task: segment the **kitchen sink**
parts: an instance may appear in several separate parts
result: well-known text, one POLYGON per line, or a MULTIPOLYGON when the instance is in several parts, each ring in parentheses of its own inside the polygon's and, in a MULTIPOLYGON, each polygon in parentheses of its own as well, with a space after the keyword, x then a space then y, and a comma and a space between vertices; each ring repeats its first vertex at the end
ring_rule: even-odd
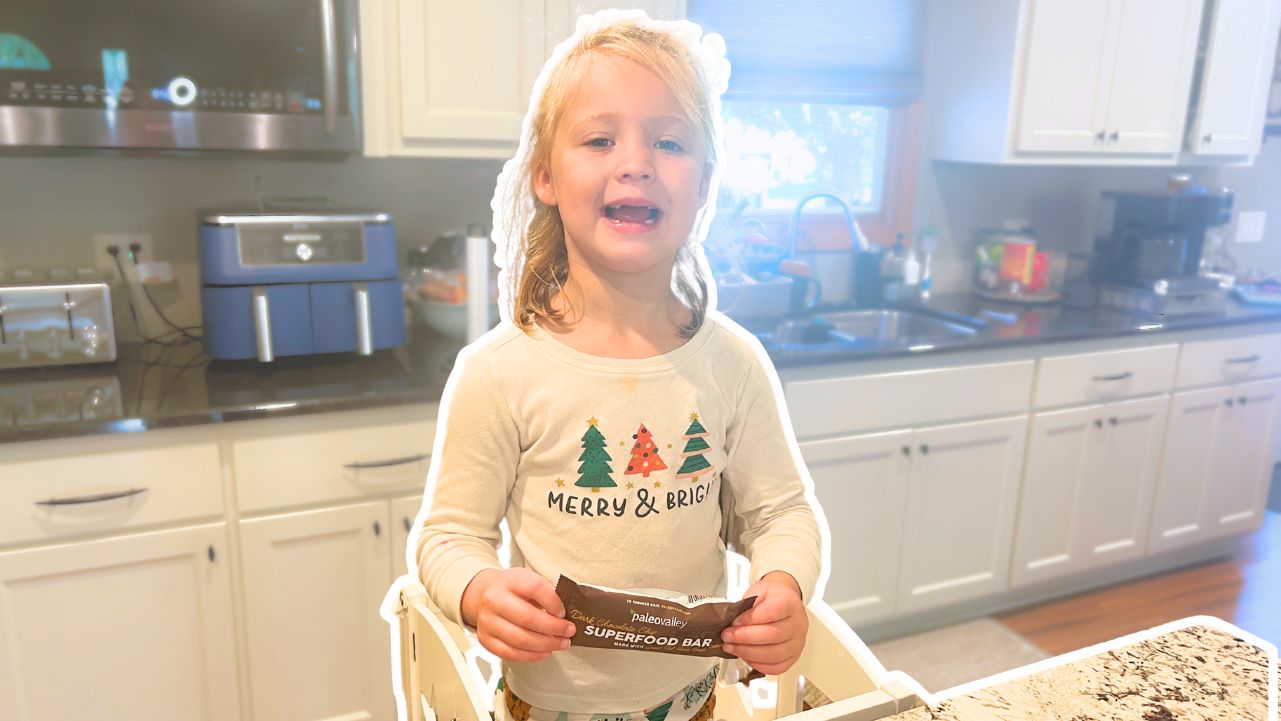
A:
POLYGON ((974 327, 933 315, 927 312, 899 309, 869 309, 820 314, 806 318, 788 320, 779 325, 770 339, 787 348, 851 348, 924 350, 941 343, 950 344, 967 341, 974 337, 976 331, 974 327))

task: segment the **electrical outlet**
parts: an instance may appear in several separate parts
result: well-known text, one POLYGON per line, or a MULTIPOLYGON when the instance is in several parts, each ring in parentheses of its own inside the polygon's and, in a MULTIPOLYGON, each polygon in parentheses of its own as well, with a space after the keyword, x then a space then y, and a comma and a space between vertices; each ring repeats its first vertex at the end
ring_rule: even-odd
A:
POLYGON ((1266 214, 1262 210, 1253 212, 1242 212, 1238 213, 1235 241, 1241 243, 1259 242, 1263 239, 1266 214))
POLYGON ((94 234, 93 239, 94 247, 95 267, 109 280, 119 280, 119 271, 115 260, 108 252, 109 247, 114 246, 119 249, 119 262, 121 266, 132 263, 129 254, 129 247, 133 244, 142 246, 136 256, 139 263, 154 259, 152 240, 150 234, 139 234, 120 233, 116 234, 94 234))

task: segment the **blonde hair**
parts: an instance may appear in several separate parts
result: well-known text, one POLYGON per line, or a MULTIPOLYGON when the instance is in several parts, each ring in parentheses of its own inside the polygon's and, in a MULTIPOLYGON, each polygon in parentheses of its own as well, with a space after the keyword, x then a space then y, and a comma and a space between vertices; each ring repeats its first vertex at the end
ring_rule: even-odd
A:
MULTIPOLYGON (((546 77, 545 89, 525 127, 529 152, 514 169, 518 175, 510 196, 506 198, 511 220, 526 217, 521 211, 533 197, 533 212, 526 226, 509 229, 517 251, 510 260, 524 271, 508 279, 514 292, 510 293, 511 321, 528 333, 536 319, 563 321, 563 314, 552 307, 552 298, 570 276, 564 231, 558 208, 538 201, 533 186, 535 174, 550 163, 552 141, 566 103, 595 53, 629 59, 662 78, 703 141, 709 167, 718 166, 718 88, 687 43, 658 28, 647 27, 628 17, 584 33, 546 77)), ((673 289, 679 299, 693 311, 691 321, 680 329, 682 335, 689 338, 702 326, 709 306, 709 271, 697 248, 698 224, 678 250, 673 270, 673 289)), ((708 213, 714 205, 715 183, 709 183, 708 213)))

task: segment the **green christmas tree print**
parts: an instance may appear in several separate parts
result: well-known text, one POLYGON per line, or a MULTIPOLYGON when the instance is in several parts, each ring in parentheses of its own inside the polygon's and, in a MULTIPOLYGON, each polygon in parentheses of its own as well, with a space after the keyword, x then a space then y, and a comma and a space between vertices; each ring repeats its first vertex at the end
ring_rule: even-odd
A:
POLYGON ((676 474, 676 479, 687 478, 693 481, 703 474, 713 470, 713 465, 707 461, 703 453, 711 449, 705 439, 708 433, 698 420, 698 414, 695 412, 690 415, 691 423, 684 435, 687 442, 681 457, 685 459, 676 474))
POLYGON ((581 463, 578 470, 580 476, 575 486, 590 488, 594 494, 601 488, 616 487, 616 483, 609 477, 613 470, 609 464, 612 459, 605 449, 606 440, 597 427, 598 420, 594 417, 588 420, 589 427, 581 439, 583 452, 578 459, 581 463))
POLYGON ((672 701, 669 701, 653 709, 645 711, 645 714, 647 721, 664 721, 669 713, 672 705, 672 701))

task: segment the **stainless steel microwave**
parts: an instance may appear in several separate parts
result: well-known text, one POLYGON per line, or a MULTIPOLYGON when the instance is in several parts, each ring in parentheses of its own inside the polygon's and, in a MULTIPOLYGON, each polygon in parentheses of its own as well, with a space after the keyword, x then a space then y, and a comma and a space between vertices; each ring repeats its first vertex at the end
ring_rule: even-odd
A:
POLYGON ((0 148, 123 148, 353 152, 361 149, 357 0, 39 0, 0 0, 0 148))

